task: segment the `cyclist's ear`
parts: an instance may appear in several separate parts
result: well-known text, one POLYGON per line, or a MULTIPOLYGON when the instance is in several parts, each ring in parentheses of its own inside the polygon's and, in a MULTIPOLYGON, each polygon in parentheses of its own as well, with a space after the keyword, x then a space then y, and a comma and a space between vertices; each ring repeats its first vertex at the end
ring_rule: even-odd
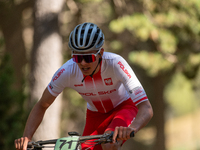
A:
POLYGON ((104 48, 101 48, 100 53, 101 58, 103 56, 104 48))

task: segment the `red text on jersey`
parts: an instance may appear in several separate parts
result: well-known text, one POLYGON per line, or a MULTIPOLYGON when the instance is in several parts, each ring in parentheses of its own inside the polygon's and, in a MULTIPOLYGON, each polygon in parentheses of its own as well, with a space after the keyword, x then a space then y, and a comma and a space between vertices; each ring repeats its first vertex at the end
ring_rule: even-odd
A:
POLYGON ((53 82, 59 78, 61 74, 65 71, 64 67, 63 69, 61 69, 53 79, 53 82))
POLYGON ((126 73, 129 78, 131 78, 131 76, 128 71, 127 68, 126 70, 124 66, 119 60, 118 64, 119 64, 121 69, 126 73))
MULTIPOLYGON (((100 91, 99 90, 98 95, 100 95, 110 94, 116 91, 116 89, 111 89, 113 90, 104 91, 100 91)), ((81 93, 79 92, 80 95, 89 96, 96 96, 98 94, 92 93, 81 93)))

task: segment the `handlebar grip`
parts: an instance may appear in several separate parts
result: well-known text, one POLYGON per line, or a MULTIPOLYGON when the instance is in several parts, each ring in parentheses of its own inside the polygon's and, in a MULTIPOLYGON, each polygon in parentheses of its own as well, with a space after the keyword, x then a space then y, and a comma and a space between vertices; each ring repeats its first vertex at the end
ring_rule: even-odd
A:
POLYGON ((130 137, 134 137, 135 135, 135 134, 133 130, 130 134, 130 137))

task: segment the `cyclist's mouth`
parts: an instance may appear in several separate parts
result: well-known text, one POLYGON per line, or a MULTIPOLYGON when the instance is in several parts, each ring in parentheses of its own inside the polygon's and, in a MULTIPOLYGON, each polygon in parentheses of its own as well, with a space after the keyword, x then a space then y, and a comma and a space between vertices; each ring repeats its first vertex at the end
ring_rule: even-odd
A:
POLYGON ((82 70, 86 71, 90 69, 90 67, 84 67, 86 68, 82 68, 82 70))
POLYGON ((85 67, 83 68, 82 69, 83 74, 84 73, 88 73, 90 71, 90 67, 85 67))

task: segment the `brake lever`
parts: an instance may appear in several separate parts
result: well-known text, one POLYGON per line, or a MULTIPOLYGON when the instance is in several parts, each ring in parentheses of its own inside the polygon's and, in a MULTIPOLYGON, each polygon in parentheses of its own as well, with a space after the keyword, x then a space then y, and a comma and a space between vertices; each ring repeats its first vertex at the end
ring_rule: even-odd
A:
MULTIPOLYGON (((112 140, 114 132, 112 131, 109 135, 107 140, 110 144, 112 141, 112 140)), ((116 142, 117 142, 117 141, 116 140, 116 142)))
POLYGON ((39 148, 43 148, 43 146, 38 143, 34 142, 35 141, 30 141, 28 144, 28 148, 34 149, 32 148, 36 147, 39 148))
POLYGON ((100 144, 105 143, 111 143, 112 141, 113 134, 114 132, 109 133, 111 134, 105 133, 104 133, 102 137, 100 139, 93 141, 95 142, 99 142, 100 144))

